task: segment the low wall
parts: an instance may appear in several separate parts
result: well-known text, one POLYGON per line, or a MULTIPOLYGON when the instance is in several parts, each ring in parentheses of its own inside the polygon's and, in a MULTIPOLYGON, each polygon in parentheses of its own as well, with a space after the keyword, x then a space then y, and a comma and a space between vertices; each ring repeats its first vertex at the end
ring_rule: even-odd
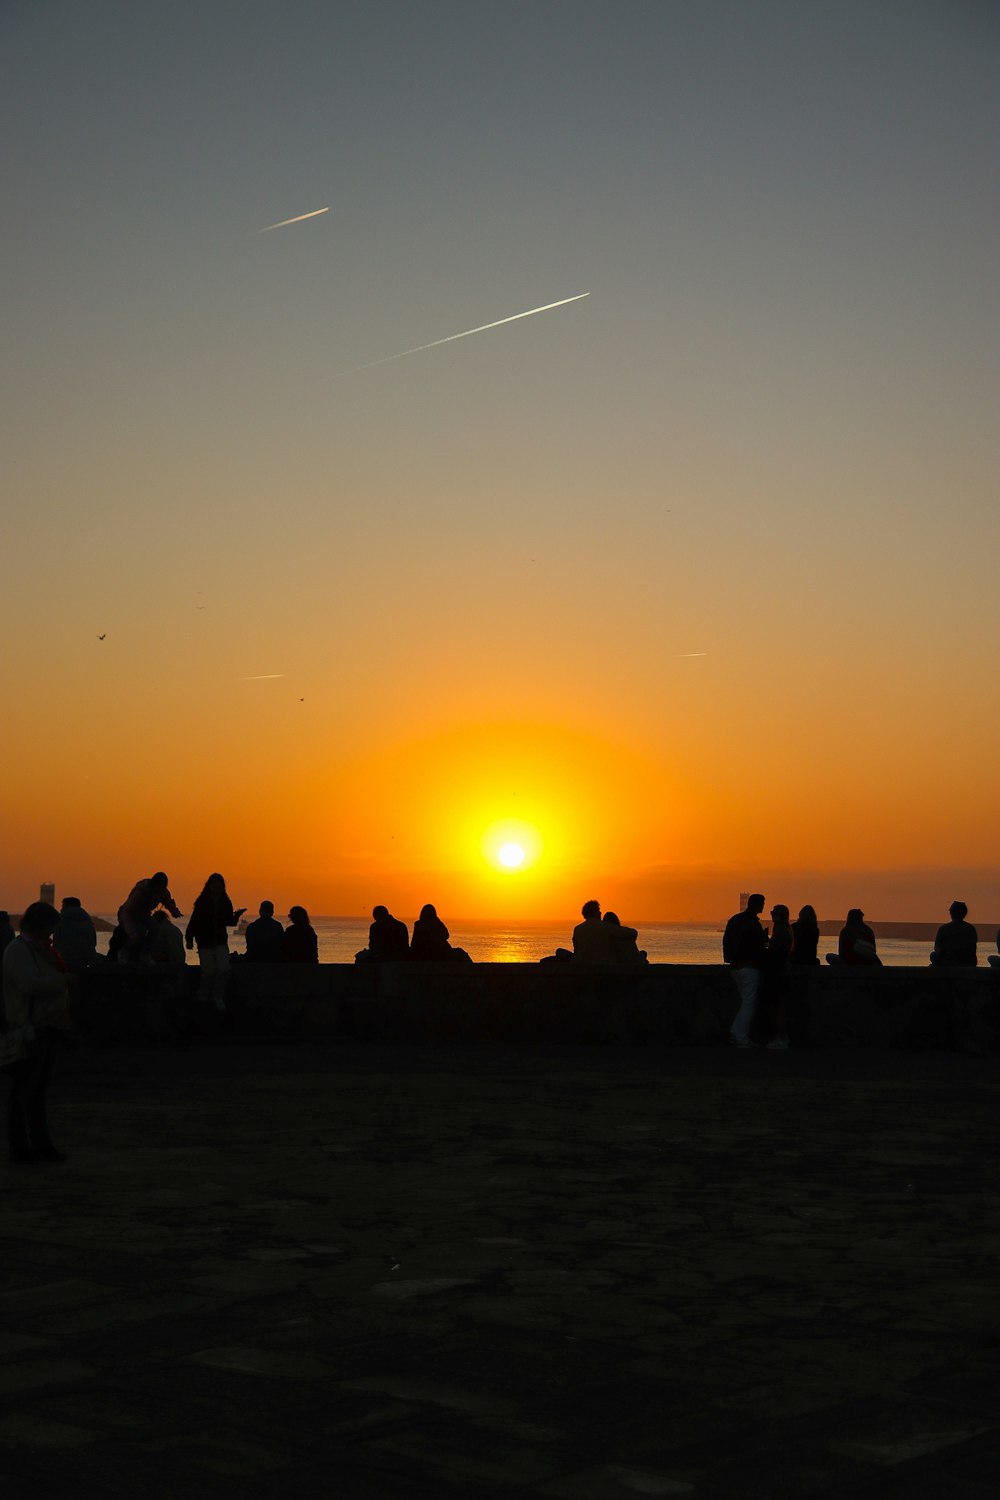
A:
MULTIPOLYGON (((632 970, 553 964, 262 965, 237 961, 232 968, 225 1018, 197 1001, 198 968, 194 964, 176 971, 105 966, 83 976, 74 1004, 81 1031, 96 1042, 185 1039, 222 1032, 235 1038, 347 1038, 396 1042, 446 1039, 530 1043, 724 1045, 738 1004, 731 974, 725 966, 657 964, 632 970)), ((845 968, 829 966, 792 971, 788 995, 789 1033, 797 1045, 992 1050, 1000 1049, 1000 969, 845 968)))

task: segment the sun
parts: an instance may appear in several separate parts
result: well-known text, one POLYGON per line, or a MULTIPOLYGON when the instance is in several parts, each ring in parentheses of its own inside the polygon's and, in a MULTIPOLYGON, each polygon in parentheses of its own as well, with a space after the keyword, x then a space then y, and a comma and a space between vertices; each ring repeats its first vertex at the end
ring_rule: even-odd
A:
POLYGON ((480 838, 480 852, 486 863, 494 869, 508 875, 526 871, 538 863, 543 851, 543 842, 539 830, 532 824, 519 820, 504 819, 493 823, 485 829, 480 838))

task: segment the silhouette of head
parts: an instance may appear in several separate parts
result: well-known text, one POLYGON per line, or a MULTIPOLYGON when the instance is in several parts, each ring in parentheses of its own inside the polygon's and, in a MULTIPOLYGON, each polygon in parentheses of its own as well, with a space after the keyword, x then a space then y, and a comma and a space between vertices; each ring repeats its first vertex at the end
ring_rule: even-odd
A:
POLYGON ((295 905, 289 908, 289 918, 293 925, 306 925, 309 921, 308 911, 300 905, 295 905))
POLYGON ((375 920, 383 920, 389 916, 388 909, 382 904, 374 906, 372 915, 375 920))
POLYGON ((0 910, 0 922, 9 922, 9 912, 5 910, 0 910))
POLYGON ((51 935, 54 931, 59 919, 59 914, 50 903, 37 901, 30 904, 22 915, 19 924, 21 933, 30 937, 45 937, 51 935))
POLYGON ((968 909, 967 904, 961 901, 954 901, 949 908, 949 912, 953 920, 960 921, 964 920, 968 913, 968 909))
POLYGON ((851 908, 847 914, 847 925, 862 924, 864 916, 863 910, 856 908, 851 908))
POLYGON ((433 904, 428 903, 423 906, 420 912, 420 918, 425 920, 428 919, 433 919, 437 917, 436 909, 433 904))
POLYGON ((798 920, 812 924, 816 924, 817 920, 815 909, 810 905, 804 905, 800 910, 798 920))
POLYGON ((776 925, 787 926, 789 921, 789 908, 783 904, 776 904, 771 910, 771 917, 776 925))
POLYGON ((612 911, 606 911, 603 916, 603 922, 613 926, 620 927, 621 923, 617 914, 612 911))
POLYGON ((751 913, 759 915, 763 911, 765 904, 765 896, 760 893, 749 894, 746 910, 751 913))
POLYGON ((586 901, 581 910, 581 914, 585 920, 599 920, 601 917, 601 910, 599 902, 595 900, 586 901))
POLYGON ((205 883, 202 894, 214 892, 219 893, 225 893, 225 880, 221 873, 215 872, 210 874, 205 883))
POLYGON ((153 920, 161 924, 169 922, 169 916, 165 909, 159 908, 152 914, 153 920))
POLYGON ((272 917, 274 910, 274 903, 268 900, 263 900, 259 906, 259 915, 262 917, 272 917))
POLYGON ((158 887, 167 887, 169 884, 168 875, 164 872, 160 871, 153 874, 151 878, 151 885, 158 887))
POLYGON ((67 896, 62 898, 61 905, 62 910, 69 908, 81 908, 81 903, 80 899, 74 896, 67 896))

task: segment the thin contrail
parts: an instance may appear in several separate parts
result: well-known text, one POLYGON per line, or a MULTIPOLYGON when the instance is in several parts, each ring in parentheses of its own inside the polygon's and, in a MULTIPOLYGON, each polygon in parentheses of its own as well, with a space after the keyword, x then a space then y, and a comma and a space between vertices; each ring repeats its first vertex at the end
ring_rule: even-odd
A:
POLYGON ((296 217, 290 218, 262 228, 252 232, 255 235, 304 221, 331 211, 328 206, 296 217))
POLYGON ((273 674, 258 674, 244 677, 242 680, 248 681, 277 679, 282 678, 287 674, 281 673, 275 673, 273 674))
POLYGON ((686 659, 698 657, 705 657, 709 653, 702 651, 697 652, 681 653, 676 654, 676 659, 686 659))
POLYGON ((369 369, 406 357, 410 355, 485 331, 589 297, 591 293, 587 292, 513 315, 403 351, 342 371, 337 378, 369 369))

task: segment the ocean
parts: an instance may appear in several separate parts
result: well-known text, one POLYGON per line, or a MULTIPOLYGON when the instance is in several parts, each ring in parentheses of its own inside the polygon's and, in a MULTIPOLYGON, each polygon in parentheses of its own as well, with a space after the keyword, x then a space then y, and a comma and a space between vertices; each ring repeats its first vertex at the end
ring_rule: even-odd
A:
MULTIPOLYGON (((560 946, 571 948, 573 921, 470 922, 456 919, 448 923, 453 945, 465 948, 475 962, 536 962, 560 946)), ((660 922, 639 925, 638 947, 646 950, 651 963, 721 964, 721 926, 660 922)), ((352 963, 357 952, 366 947, 370 918, 315 916, 311 919, 317 934, 321 963, 352 963)), ((878 942, 878 951, 885 965, 927 966, 931 942, 881 938, 878 942)), ((837 951, 836 937, 820 939, 819 955, 837 951)), ((232 951, 239 953, 246 951, 242 934, 236 933, 230 943, 232 951)), ((993 949, 993 942, 984 942, 981 931, 980 956, 993 949)), ((100 951, 107 951, 108 933, 99 934, 100 951)))

